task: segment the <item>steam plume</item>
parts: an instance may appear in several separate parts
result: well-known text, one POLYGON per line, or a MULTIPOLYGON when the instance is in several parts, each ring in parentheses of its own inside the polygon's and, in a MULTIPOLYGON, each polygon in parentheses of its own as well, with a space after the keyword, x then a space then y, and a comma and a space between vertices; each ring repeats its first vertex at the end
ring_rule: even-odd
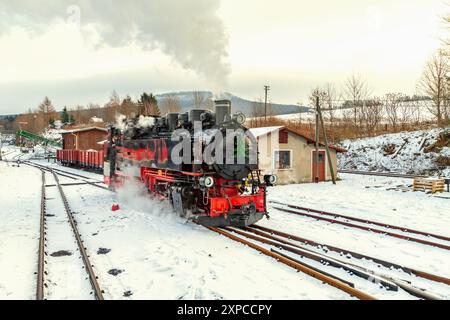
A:
POLYGON ((99 42, 115 47, 136 44, 145 49, 159 48, 165 53, 169 55, 184 68, 192 70, 201 75, 218 87, 225 84, 226 77, 230 71, 227 49, 228 40, 223 23, 216 14, 220 4, 220 0, 163 0, 159 1, 151 0, 118 1, 100 0, 18 0, 0 0, 0 35, 12 26, 21 26, 34 32, 43 32, 50 24, 63 21, 71 23, 78 21, 81 30, 85 35, 89 31, 95 30, 99 42))

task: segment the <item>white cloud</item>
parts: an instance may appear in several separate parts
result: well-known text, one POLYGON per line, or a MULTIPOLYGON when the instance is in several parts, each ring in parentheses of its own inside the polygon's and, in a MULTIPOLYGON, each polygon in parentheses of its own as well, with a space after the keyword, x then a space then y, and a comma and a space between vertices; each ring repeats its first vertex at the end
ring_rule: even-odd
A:
POLYGON ((117 3, 104 0, 45 0, 46 5, 30 0, 0 0, 0 89, 4 92, 0 97, 0 114, 33 108, 46 95, 53 96, 58 105, 104 101, 114 88, 121 93, 138 94, 140 90, 152 90, 157 92, 196 89, 217 89, 217 77, 228 74, 227 55, 232 68, 226 90, 248 98, 260 97, 263 84, 272 84, 271 99, 275 101, 294 103, 300 100, 306 101, 306 96, 312 87, 327 82, 335 82, 339 87, 352 72, 358 72, 367 78, 376 95, 389 91, 399 91, 412 94, 426 60, 441 43, 443 28, 440 18, 448 9, 442 0, 386 0, 374 1, 344 0, 299 1, 295 0, 260 1, 254 0, 223 0, 219 11, 219 0, 171 1, 125 0, 117 3), (15 17, 3 17, 4 8, 14 8, 15 17), (6 99, 7 92, 24 93, 6 99), (75 3, 81 9, 78 13, 75 6, 69 10, 69 4, 75 3), (44 21, 40 18, 49 14, 53 17, 44 21), (25 86, 30 93, 20 89, 25 86), (76 28, 79 20, 81 29, 76 28))
POLYGON ((42 33, 55 28, 55 23, 64 23, 76 32, 77 28, 86 39, 99 41, 93 45, 116 47, 138 46, 144 49, 153 49, 157 48, 172 58, 185 68, 193 70, 218 85, 223 85, 230 70, 227 61, 227 47, 228 41, 222 21, 217 17, 216 12, 220 5, 220 0, 196 0, 184 1, 172 0, 156 1, 140 0, 111 2, 107 0, 41 0, 37 6, 35 1, 27 0, 0 0, 0 32, 19 25, 36 33, 42 33))

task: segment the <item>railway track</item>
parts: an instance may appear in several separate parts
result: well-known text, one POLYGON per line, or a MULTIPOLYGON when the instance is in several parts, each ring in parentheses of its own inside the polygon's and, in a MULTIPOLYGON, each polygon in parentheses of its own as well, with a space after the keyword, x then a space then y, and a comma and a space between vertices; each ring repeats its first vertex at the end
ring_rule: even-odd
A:
MULTIPOLYGON (((104 182, 96 179, 75 173, 69 172, 67 171, 54 168, 50 168, 50 167, 34 163, 35 162, 25 161, 24 163, 30 166, 49 172, 55 173, 60 176, 79 181, 83 184, 91 185, 92 186, 105 190, 109 190, 109 188, 105 186, 103 186, 104 182)), ((79 185, 81 184, 80 183, 76 183, 74 184, 65 184, 66 186, 69 185, 79 185)))
POLYGON ((74 236, 78 252, 80 253, 83 264, 83 269, 87 274, 92 290, 89 295, 93 294, 96 300, 104 300, 103 292, 98 283, 98 278, 94 272, 92 263, 91 263, 79 230, 78 231, 77 223, 70 208, 67 198, 64 192, 63 187, 59 180, 58 174, 50 169, 46 170, 40 169, 42 173, 41 206, 40 232, 39 243, 38 265, 36 299, 39 300, 44 300, 46 296, 46 290, 51 279, 47 279, 49 274, 46 270, 49 264, 48 257, 48 252, 46 252, 48 235, 48 216, 49 218, 47 201, 52 200, 47 195, 46 176, 46 172, 49 172, 53 177, 57 186, 58 193, 62 201, 67 218, 74 236))
MULTIPOLYGON (((344 264, 348 264, 354 267, 359 268, 368 273, 373 274, 392 282, 411 294, 420 298, 427 299, 440 299, 437 295, 418 289, 407 282, 396 279, 388 275, 387 276, 379 271, 373 271, 384 269, 385 274, 393 271, 402 273, 396 276, 409 276, 424 279, 434 284, 438 283, 450 286, 450 279, 445 277, 408 267, 389 261, 348 250, 337 247, 332 245, 315 242, 314 241, 276 230, 256 225, 245 229, 248 231, 258 235, 273 239, 282 243, 292 245, 297 248, 300 243, 300 248, 313 248, 316 253, 318 252, 325 256, 323 261, 327 262, 328 265, 333 265, 333 263, 326 260, 330 257, 333 259, 345 257, 347 261, 341 261, 344 264), (372 267, 363 266, 369 262, 372 267), (348 262, 348 260, 354 260, 359 262, 348 262), (330 252, 335 253, 335 255, 331 257, 330 252)), ((365 280, 371 280, 378 283, 384 284, 375 278, 370 278, 365 280)), ((364 274, 359 275, 350 269, 355 275, 365 278, 364 274)))
POLYGON ((53 168, 51 169, 54 170, 56 172, 67 174, 68 174, 72 176, 81 178, 86 179, 88 179, 96 181, 100 183, 103 183, 103 181, 93 178, 89 177, 76 173, 64 170, 53 168))
POLYGON ((269 202, 276 205, 272 208, 279 211, 314 219, 342 225, 356 229, 364 230, 369 232, 381 234, 412 242, 414 242, 447 250, 450 250, 450 237, 444 236, 422 231, 407 228, 354 217, 299 206, 274 201, 269 202), (392 231, 400 231, 398 233, 392 231))
POLYGON ((18 161, 20 162, 23 157, 27 155, 25 154, 18 154, 11 159, 14 159, 12 160, 16 162, 18 161))
POLYGON ((251 227, 241 229, 233 228, 209 228, 211 230, 248 246, 289 266, 309 275, 360 299, 376 299, 371 295, 366 293, 360 289, 356 289, 351 281, 357 277, 382 286, 384 290, 395 291, 402 289, 409 294, 415 297, 426 300, 440 300, 440 296, 410 283, 396 276, 392 276, 392 270, 424 279, 450 285, 450 279, 410 268, 336 247, 323 244, 275 230, 255 225, 251 227), (329 250, 340 254, 351 255, 351 262, 342 260, 328 254, 329 250), (344 270, 351 276, 346 280, 342 275, 336 276, 336 270, 344 270), (360 261, 371 261, 376 267, 370 268, 363 265, 360 261), (384 273, 379 271, 380 265, 385 268, 384 273), (360 263, 352 261, 357 259, 360 263), (323 265, 318 268, 317 264, 323 265))
POLYGON ((400 178, 412 179, 417 178, 428 178, 429 176, 422 175, 406 174, 395 173, 387 172, 380 172, 364 171, 344 170, 339 170, 338 173, 349 174, 361 175, 372 176, 391 177, 400 178))
POLYGON ((400 270, 405 273, 436 282, 439 282, 450 286, 450 279, 448 278, 432 274, 384 260, 338 247, 328 244, 321 243, 308 239, 294 235, 288 233, 257 225, 245 229, 256 234, 262 233, 267 235, 278 236, 288 240, 292 240, 317 249, 325 253, 334 252, 342 256, 345 256, 360 260, 364 260, 373 261, 374 263, 390 269, 395 269, 400 270))
POLYGON ((11 154, 15 153, 15 151, 10 151, 8 152, 4 152, 6 153, 2 154, 2 157, 5 157, 11 154))
POLYGON ((361 300, 376 300, 374 297, 360 290, 356 289, 349 283, 313 268, 293 259, 263 247, 250 241, 244 237, 240 237, 233 234, 233 230, 227 229, 209 227, 208 229, 235 241, 239 242, 267 256, 271 257, 288 266, 326 283, 334 287, 347 293, 348 294, 361 300))

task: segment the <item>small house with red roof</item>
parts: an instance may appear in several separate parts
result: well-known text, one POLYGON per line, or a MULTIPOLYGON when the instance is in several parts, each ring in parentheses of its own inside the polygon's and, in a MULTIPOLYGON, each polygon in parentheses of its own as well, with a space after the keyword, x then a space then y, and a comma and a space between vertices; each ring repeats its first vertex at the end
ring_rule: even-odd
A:
MULTIPOLYGON (((258 139, 259 165, 264 174, 275 174, 278 178, 278 184, 284 184, 307 183, 315 182, 316 164, 314 160, 316 155, 315 141, 309 137, 305 136, 281 126, 273 127, 256 128, 250 129, 251 133, 258 139)), ((319 182, 332 180, 331 170, 329 168, 325 145, 320 143, 318 154, 319 182)), ((346 152, 346 150, 337 146, 329 145, 331 159, 335 174, 337 174, 337 153, 346 152)))

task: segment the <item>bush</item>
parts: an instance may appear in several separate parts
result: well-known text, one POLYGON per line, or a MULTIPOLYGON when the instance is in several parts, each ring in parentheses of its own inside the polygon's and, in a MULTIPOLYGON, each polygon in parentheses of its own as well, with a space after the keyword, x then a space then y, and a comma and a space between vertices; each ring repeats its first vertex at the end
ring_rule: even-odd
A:
POLYGON ((442 167, 446 167, 450 166, 450 157, 442 156, 440 156, 436 159, 436 164, 437 162, 438 166, 442 167))

